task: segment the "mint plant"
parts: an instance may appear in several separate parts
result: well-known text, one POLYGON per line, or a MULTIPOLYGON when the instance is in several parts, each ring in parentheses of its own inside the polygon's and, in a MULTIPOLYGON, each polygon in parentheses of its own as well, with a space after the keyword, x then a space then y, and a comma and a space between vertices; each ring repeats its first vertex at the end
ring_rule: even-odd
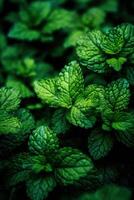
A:
POLYGON ((0 31, 0 135, 0 173, 1 177, 0 188, 0 200, 49 200, 53 199, 64 200, 133 200, 134 177, 134 162, 133 158, 134 150, 134 108, 133 104, 134 92, 134 19, 133 12, 134 6, 133 1, 107 0, 71 0, 45 0, 19 0, 12 0, 6 1, 0 0, 0 7, 1 20, 0 31))

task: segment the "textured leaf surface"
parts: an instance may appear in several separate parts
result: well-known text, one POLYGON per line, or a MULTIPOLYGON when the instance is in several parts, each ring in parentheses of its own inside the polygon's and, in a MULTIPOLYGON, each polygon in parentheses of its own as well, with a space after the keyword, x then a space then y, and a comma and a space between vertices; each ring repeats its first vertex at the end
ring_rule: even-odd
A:
POLYGON ((1 134, 14 133, 18 132, 20 128, 21 124, 18 118, 8 114, 2 111, 1 113, 0 111, 0 132, 1 134))
POLYGON ((110 84, 108 86, 105 90, 104 101, 104 105, 103 105, 105 110, 108 110, 106 109, 113 111, 120 111, 124 109, 128 106, 130 94, 129 88, 129 84, 127 80, 125 79, 119 79, 115 81, 114 81, 110 84))
POLYGON ((20 103, 20 96, 19 92, 15 90, 12 88, 13 89, 4 87, 0 89, 0 109, 6 111, 4 110, 8 111, 12 111, 18 108, 18 107, 20 103))
POLYGON ((30 131, 34 128, 35 124, 34 118, 33 117, 31 113, 26 109, 22 109, 24 108, 20 109, 17 111, 17 116, 19 119, 21 123, 20 130, 21 134, 22 132, 24 136, 25 133, 30 133, 30 131))
POLYGON ((38 97, 42 99, 44 103, 47 103, 51 105, 52 106, 58 106, 59 104, 59 103, 56 91, 56 80, 54 79, 45 79, 47 80, 36 81, 34 84, 34 88, 36 93, 38 97))
POLYGON ((95 123, 96 119, 93 111, 94 109, 97 105, 99 101, 99 98, 101 90, 100 88, 94 85, 90 85, 92 86, 87 87, 84 92, 83 95, 79 96, 76 100, 70 111, 67 115, 67 119, 70 120, 68 121, 74 125, 79 126, 83 128, 91 128, 95 123))
POLYGON ((110 136, 103 133, 96 132, 92 132, 88 139, 88 145, 89 151, 92 157, 96 160, 100 159, 100 158, 104 157, 108 154, 111 149, 113 145, 113 141, 111 137, 110 136))
POLYGON ((56 133, 55 133, 50 129, 46 126, 42 126, 38 127, 35 131, 34 130, 30 137, 29 140, 29 148, 32 153, 39 154, 44 154, 49 152, 53 153, 54 152, 58 149, 59 145, 58 139, 56 135, 56 133))
POLYGON ((126 132, 120 131, 119 130, 116 134, 116 138, 117 136, 118 141, 124 144, 129 147, 134 147, 134 131, 132 130, 133 131, 130 130, 128 131, 124 131, 126 132))
POLYGON ((51 192, 53 190, 56 185, 56 184, 53 178, 49 177, 45 177, 45 178, 34 179, 34 178, 27 181, 27 192, 28 196, 32 199, 30 200, 42 200, 46 199, 50 191, 51 192))
POLYGON ((115 113, 115 116, 113 122, 112 121, 112 126, 115 130, 120 131, 127 131, 132 130, 130 131, 134 130, 134 113, 129 113, 122 112, 118 113, 115 113))
POLYGON ((66 132, 70 127, 70 126, 67 120, 65 115, 65 111, 61 109, 58 110, 57 109, 53 115, 52 120, 52 128, 57 134, 61 134, 66 132))
POLYGON ((122 24, 116 27, 112 28, 107 31, 103 32, 94 30, 84 34, 83 35, 78 41, 76 47, 76 52, 80 60, 81 64, 96 72, 101 73, 105 72, 109 69, 109 65, 113 67, 114 70, 118 71, 121 69, 121 65, 126 61, 128 61, 133 64, 133 60, 132 56, 134 53, 133 47, 134 45, 134 26, 126 23, 127 24, 122 24), (119 58, 123 58, 123 60, 121 59, 119 58), (108 60, 111 59, 113 60, 108 60))
POLYGON ((81 69, 79 65, 76 61, 73 61, 66 66, 65 66, 58 76, 54 79, 50 79, 38 81, 35 82, 34 87, 35 85, 35 90, 38 96, 39 97, 45 102, 51 105, 52 106, 59 106, 67 108, 70 108, 75 98, 83 91, 84 87, 84 82, 83 77, 81 69))
POLYGON ((76 126, 79 126, 83 128, 89 128, 93 127, 94 123, 95 125, 96 120, 95 115, 94 117, 92 111, 90 111, 92 108, 94 104, 93 104, 91 100, 86 99, 82 99, 76 103, 75 104, 71 109, 71 111, 67 114, 67 118, 69 121, 71 123, 76 126))
POLYGON ((30 153, 21 153, 14 156, 14 157, 9 160, 9 164, 8 166, 10 177, 11 175, 11 180, 15 178, 16 177, 20 178, 19 177, 21 174, 22 171, 22 174, 26 172, 27 170, 27 174, 26 179, 29 176, 33 176, 38 174, 42 172, 51 171, 51 167, 47 162, 45 156, 37 155, 39 156, 33 155, 28 154, 30 153))
POLYGON ((82 177, 86 176, 89 171, 93 169, 93 164, 90 158, 89 158, 81 152, 79 150, 70 148, 69 147, 65 147, 65 148, 60 149, 56 158, 56 164, 57 168, 55 171, 55 175, 59 182, 65 185, 70 184, 78 180, 82 177))
POLYGON ((90 69, 96 72, 102 73, 104 72, 106 68, 105 64, 106 60, 106 58, 104 54, 102 54, 102 51, 100 47, 100 43, 102 42, 103 34, 99 31, 93 31, 86 34, 84 35, 78 40, 76 48, 76 52, 79 58, 81 63, 85 66, 86 66, 90 69))
POLYGON ((60 102, 64 101, 67 102, 68 106, 71 106, 74 99, 82 92, 83 92, 84 88, 84 81, 81 69, 79 65, 76 61, 72 61, 72 62, 65 66, 63 70, 61 71, 57 80, 58 89, 59 93, 60 102))

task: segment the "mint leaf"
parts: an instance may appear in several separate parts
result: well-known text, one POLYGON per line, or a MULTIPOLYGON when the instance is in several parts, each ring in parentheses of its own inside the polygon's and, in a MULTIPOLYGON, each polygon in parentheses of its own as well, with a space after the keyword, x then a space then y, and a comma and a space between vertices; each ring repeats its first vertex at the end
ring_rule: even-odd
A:
POLYGON ((81 64, 85 66, 95 72, 102 73, 109 71, 109 66, 111 67, 112 66, 114 70, 119 71, 121 68, 122 64, 126 61, 130 62, 128 63, 133 63, 133 56, 134 52, 133 48, 134 44, 134 26, 126 23, 127 24, 122 24, 116 27, 112 28, 107 31, 102 31, 104 32, 97 30, 89 31, 85 33, 83 33, 83 35, 78 41, 76 47, 76 52, 80 60, 81 64), (121 59, 119 58, 123 58, 123 60, 121 59))
POLYGON ((59 147, 59 143, 58 139, 56 135, 56 133, 55 133, 50 129, 48 128, 50 127, 45 126, 41 126, 39 127, 35 130, 33 132, 30 136, 29 141, 29 148, 32 153, 37 154, 41 154, 52 153, 56 151, 59 147))
POLYGON ((21 124, 18 118, 11 115, 3 111, 1 112, 0 110, 0 134, 4 134, 11 133, 15 134, 16 133, 20 130, 21 124))
POLYGON ((31 155, 28 153, 21 153, 14 156, 14 157, 9 160, 9 164, 8 169, 11 179, 15 177, 15 176, 19 176, 20 172, 27 171, 27 176, 31 176, 31 173, 33 176, 45 172, 51 172, 52 170, 51 164, 47 163, 46 157, 43 155, 31 155))
POLYGON ((26 186, 27 184, 27 194, 31 200, 42 200, 46 199, 50 191, 51 192, 53 190, 56 185, 56 184, 53 178, 51 177, 47 177, 43 178, 37 178, 39 179, 33 178, 28 180, 26 186))
POLYGON ((100 44, 103 51, 107 54, 114 55, 118 53, 122 50, 124 44, 124 40, 123 36, 122 31, 120 28, 116 27, 112 29, 111 29, 107 32, 103 38, 102 43, 100 44))
POLYGON ((52 128, 54 131, 55 132, 58 134, 65 133, 70 127, 70 125, 67 120, 65 115, 65 111, 61 109, 57 110, 56 110, 53 115, 51 123, 52 124, 52 128))
POLYGON ((77 55, 79 58, 82 65, 86 66, 90 69, 96 72, 102 73, 105 72, 106 68, 105 61, 106 63, 106 58, 104 54, 100 53, 102 52, 100 45, 102 41, 103 36, 104 37, 101 31, 94 31, 87 33, 80 37, 77 43, 76 47, 76 51, 77 55))
POLYGON ((83 91, 83 95, 79 95, 71 109, 67 114, 67 118, 71 124, 72 123, 74 125, 86 128, 90 128, 94 125, 96 121, 95 114, 95 109, 98 105, 100 103, 100 99, 103 92, 103 87, 100 87, 94 84, 95 85, 90 85, 86 87, 84 93, 83 91))
POLYGON ((47 23, 45 27, 44 25, 44 31, 45 33, 49 33, 49 34, 54 32, 55 31, 59 31, 57 30, 64 29, 62 30, 68 32, 68 31, 73 29, 79 25, 78 21, 76 20, 78 16, 77 15, 76 13, 65 9, 56 9, 52 11, 47 20, 47 23))
POLYGON ((65 185, 74 183, 74 182, 78 180, 82 177, 86 176, 89 171, 93 169, 93 164, 90 158, 87 158, 89 157, 83 154, 83 153, 76 149, 73 149, 69 147, 66 147, 59 150, 55 160, 57 168, 55 170, 55 175, 57 180, 61 183, 65 185))
POLYGON ((32 114, 26 109, 22 109, 24 108, 20 109, 19 109, 16 114, 17 114, 17 116, 19 119, 21 123, 20 128, 20 132, 21 132, 23 136, 27 133, 31 133, 29 132, 34 128, 35 124, 35 121, 32 114))
POLYGON ((13 89, 14 88, 8 88, 4 87, 0 89, 0 109, 6 111, 11 111, 15 110, 19 107, 20 101, 20 96, 19 92, 13 89))
POLYGON ((47 103, 51 105, 49 106, 59 106, 59 102, 56 91, 57 89, 56 84, 56 80, 54 79, 48 79, 44 80, 36 81, 34 83, 34 88, 36 93, 38 97, 42 99, 44 103, 47 103))
POLYGON ((71 123, 76 126, 79 126, 83 128, 89 128, 93 127, 94 123, 95 125, 96 119, 92 112, 92 108, 93 108, 95 104, 94 103, 91 98, 84 99, 83 97, 79 97, 76 101, 74 105, 73 105, 71 109, 67 114, 67 118, 69 121, 71 123))
POLYGON ((68 102, 65 104, 68 104, 68 107, 71 106, 75 98, 82 92, 83 92, 84 88, 84 81, 81 69, 79 65, 76 61, 72 61, 72 62, 65 66, 62 71, 61 71, 57 80, 57 84, 59 93, 60 102, 61 102, 63 98, 63 101, 68 102))
POLYGON ((127 131, 129 130, 125 131, 120 131, 116 132, 116 137, 118 141, 124 144, 128 147, 134 147, 134 142, 133 144, 134 138, 134 131, 132 130, 127 131))
POLYGON ((74 100, 79 94, 79 93, 83 91, 84 85, 83 81, 84 83, 83 77, 80 66, 79 65, 76 61, 73 61, 66 66, 64 68, 60 73, 55 79, 50 79, 38 81, 37 80, 34 84, 35 90, 38 96, 39 97, 46 103, 50 104, 50 106, 54 106, 58 107, 58 106, 66 108, 70 108, 74 100))
POLYGON ((33 2, 30 4, 29 11, 32 19, 34 19, 34 24, 38 25, 39 24, 44 20, 46 20, 46 19, 49 14, 51 10, 51 4, 50 2, 46 2, 36 1, 34 2, 33 2))
POLYGON ((24 170, 19 172, 15 174, 14 174, 7 179, 7 182, 9 186, 14 186, 20 183, 21 182, 23 182, 27 180, 28 178, 29 180, 30 175, 28 170, 24 170))
POLYGON ((91 155, 95 160, 97 160, 104 157, 108 154, 111 149, 113 145, 113 140, 111 136, 105 133, 102 133, 93 131, 90 135, 88 139, 88 148, 91 155))
POLYGON ((114 120, 113 118, 112 124, 112 128, 113 128, 118 131, 125 131, 134 130, 134 113, 129 113, 122 112, 118 113, 115 113, 114 120))
POLYGON ((114 81, 108 85, 108 86, 105 90, 103 106, 104 110, 115 111, 121 111, 127 107, 129 102, 130 93, 129 88, 129 84, 127 80, 125 79, 119 79, 115 81, 114 81))
POLYGON ((24 84, 22 84, 24 83, 20 81, 15 79, 8 79, 6 83, 6 86, 12 88, 14 88, 14 90, 17 90, 15 91, 21 95, 21 97, 25 98, 29 98, 29 97, 33 96, 33 94, 29 88, 24 84))
POLYGON ((111 67, 116 71, 120 71, 122 67, 122 65, 126 62, 126 58, 121 57, 117 59, 115 58, 106 59, 108 60, 106 61, 110 67, 111 67))
POLYGON ((40 33, 38 31, 34 30, 30 30, 28 26, 20 22, 19 22, 15 24, 14 25, 11 29, 8 35, 11 39, 12 38, 19 40, 26 40, 30 41, 39 39, 40 37, 40 33))

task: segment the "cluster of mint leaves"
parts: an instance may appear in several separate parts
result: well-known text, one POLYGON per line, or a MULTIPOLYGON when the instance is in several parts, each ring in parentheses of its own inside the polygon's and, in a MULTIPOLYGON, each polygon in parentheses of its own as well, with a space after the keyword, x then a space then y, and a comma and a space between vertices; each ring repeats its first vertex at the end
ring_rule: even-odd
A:
MULTIPOLYGON (((1 17, 0 34, 0 155, 0 172, 1 176, 0 189, 0 200, 11 200, 50 200, 56 198, 60 200, 132 200, 134 182, 133 175, 134 162, 133 158, 134 148, 134 108, 133 104, 134 92, 134 37, 133 12, 127 6, 127 1, 113 0, 71 0, 12 0, 6 1, 0 0, 0 13, 1 17)), ((134 8, 134 4, 130 1, 130 7, 134 8)))

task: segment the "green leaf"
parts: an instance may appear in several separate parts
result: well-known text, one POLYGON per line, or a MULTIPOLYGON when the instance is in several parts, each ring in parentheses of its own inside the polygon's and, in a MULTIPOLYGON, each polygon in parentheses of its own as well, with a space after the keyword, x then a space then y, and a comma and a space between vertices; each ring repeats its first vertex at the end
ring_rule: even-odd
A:
POLYGON ((102 38, 104 37, 103 33, 97 30, 98 31, 95 31, 89 32, 80 37, 77 43, 76 48, 76 52, 78 57, 79 57, 81 64, 92 70, 96 72, 102 73, 105 72, 106 68, 106 58, 104 54, 102 54, 102 51, 100 45, 102 42, 102 38))
POLYGON ((124 44, 124 40, 123 36, 122 31, 120 28, 116 27, 114 28, 109 30, 108 33, 107 32, 103 38, 102 43, 100 44, 103 51, 107 54, 114 55, 120 52, 121 51, 124 44))
POLYGON ((82 37, 83 33, 81 30, 77 30, 72 32, 71 32, 69 36, 66 38, 64 43, 64 47, 67 48, 75 46, 81 35, 82 37))
POLYGON ((29 41, 36 40, 40 38, 40 32, 39 32, 35 30, 30 30, 28 26, 22 23, 19 22, 15 24, 14 25, 11 29, 8 34, 9 37, 12 38, 19 40, 25 40, 29 41))
POLYGON ((124 41, 125 41, 124 44, 121 54, 121 57, 129 56, 134 53, 134 48, 133 50, 134 42, 134 25, 128 23, 124 23, 118 26, 118 28, 122 30, 124 41))
POLYGON ((72 61, 72 62, 65 66, 62 71, 61 71, 57 80, 57 84, 59 93, 60 102, 61 102, 63 98, 63 101, 67 102, 68 106, 71 106, 73 102, 80 93, 83 92, 84 88, 84 80, 81 69, 79 65, 76 61, 72 61))
POLYGON ((55 175, 57 180, 61 183, 65 185, 74 183, 74 182, 78 180, 82 177, 86 176, 89 171, 93 169, 93 164, 90 158, 89 158, 81 152, 79 150, 70 148, 71 147, 66 147, 59 150, 56 157, 55 158, 56 165, 57 167, 55 170, 55 175))
POLYGON ((123 112, 119 113, 115 113, 115 116, 112 123, 112 128, 114 128, 117 132, 115 133, 117 138, 119 142, 121 142, 127 146, 129 147, 133 147, 134 145, 133 140, 134 142, 134 113, 132 112, 128 113, 123 112))
POLYGON ((134 113, 130 112, 132 113, 119 112, 121 113, 115 113, 114 120, 113 118, 112 124, 112 128, 113 128, 118 131, 125 131, 134 130, 134 113))
POLYGON ((49 193, 53 190, 56 185, 55 180, 51 177, 47 177, 43 178, 33 178, 28 180, 26 185, 27 187, 27 194, 30 199, 31 197, 31 200, 42 200, 46 199, 49 193))
POLYGON ((118 1, 116 0, 105 0, 101 6, 100 4, 100 8, 103 10, 107 12, 112 12, 113 14, 117 12, 118 10, 118 1))
POLYGON ((129 84, 133 86, 134 84, 134 68, 133 67, 129 67, 128 69, 127 67, 127 72, 126 73, 127 79, 129 83, 129 84))
POLYGON ((129 88, 129 84, 127 80, 125 79, 119 79, 115 81, 114 81, 107 86, 105 90, 104 99, 102 107, 105 109, 103 110, 115 111, 113 112, 117 111, 121 111, 126 108, 127 108, 129 101, 130 93, 129 88))
POLYGON ((15 133, 19 131, 20 129, 21 124, 18 118, 11 115, 3 111, 1 112, 0 113, 0 134, 15 133))
POLYGON ((25 133, 30 133, 30 131, 34 128, 35 124, 34 118, 33 117, 31 113, 26 109, 22 109, 24 108, 20 109, 17 111, 17 116, 21 122, 20 132, 25 133))
POLYGON ((35 81, 34 84, 34 88, 36 93, 38 97, 42 99, 44 103, 50 104, 50 106, 59 106, 59 101, 58 99, 56 89, 57 91, 56 83, 56 79, 47 79, 45 80, 35 81))
POLYGON ((31 17, 34 21, 33 23, 36 25, 40 24, 42 21, 46 19, 51 10, 51 4, 48 0, 48 2, 35 1, 34 3, 33 1, 30 5, 29 10, 31 17))
POLYGON ((118 141, 124 144, 129 147, 134 147, 134 141, 133 143, 134 139, 134 131, 132 130, 127 131, 129 130, 125 131, 120 131, 116 132, 116 137, 118 141))
POLYGON ((15 88, 13 89, 15 90, 22 96, 20 97, 27 98, 28 98, 32 96, 33 95, 29 88, 24 84, 22 84, 24 83, 20 81, 15 79, 8 79, 6 83, 6 86, 11 88, 15 88))
POLYGON ((9 165, 8 167, 10 176, 14 176, 14 175, 23 171, 24 171, 28 170, 27 171, 29 175, 32 173, 35 175, 40 173, 43 172, 48 172, 52 171, 52 167, 48 164, 44 155, 31 155, 28 153, 21 153, 16 155, 10 160, 9 161, 9 165))
POLYGON ((52 129, 58 134, 65 133, 70 127, 70 126, 67 120, 65 115, 65 111, 61 109, 58 110, 57 109, 53 115, 51 123, 52 123, 52 129))
POLYGON ((104 89, 100 85, 100 87, 94 84, 86 87, 84 92, 83 95, 78 96, 78 97, 75 102, 71 109, 67 114, 67 118, 71 124, 72 123, 74 125, 79 126, 83 128, 91 128, 95 123, 96 122, 95 113, 94 111, 97 106, 98 105, 99 105, 101 95, 102 95, 104 89))
POLYGON ((124 64, 125 59, 131 63, 133 63, 133 59, 132 56, 134 53, 133 47, 134 45, 134 26, 126 23, 127 24, 122 24, 114 28, 112 28, 107 31, 103 32, 96 30, 90 31, 92 32, 83 33, 83 36, 78 40, 76 48, 76 52, 80 60, 81 64, 94 71, 94 72, 103 73, 108 71, 109 69, 109 63, 111 66, 111 61, 106 61, 112 58, 111 57, 115 59, 116 57, 116 67, 115 64, 115 60, 113 61, 112 59, 112 67, 117 71, 119 71, 120 66, 123 62, 124 64), (120 58, 125 58, 123 60, 121 59, 120 58), (118 65, 117 63, 117 59, 118 61, 118 65), (120 63, 119 60, 120 59, 120 63))
POLYGON ((41 126, 39 127, 34 131, 33 132, 30 136, 29 141, 29 148, 32 153, 39 154, 51 153, 56 152, 59 147, 59 143, 58 139, 56 135, 56 133, 55 133, 50 129, 46 126, 41 126))
POLYGON ((6 111, 12 111, 17 109, 20 103, 20 96, 19 92, 13 89, 14 88, 8 88, 4 87, 0 89, 0 109, 6 111))
POLYGON ((65 67, 55 79, 48 79, 39 81, 35 81, 34 86, 36 92, 38 97, 39 97, 46 103, 50 104, 50 106, 54 106, 59 107, 57 106, 68 108, 70 108, 74 99, 79 95, 79 93, 83 91, 84 85, 83 81, 84 82, 80 66, 79 65, 76 61, 73 61, 66 66, 65 67))
POLYGON ((79 25, 79 23, 77 19, 78 17, 76 13, 75 12, 63 9, 54 9, 54 11, 52 11, 52 12, 49 16, 47 20, 47 24, 44 27, 44 32, 47 33, 53 33, 55 31, 59 31, 57 30, 63 29, 63 31, 67 32, 73 29, 79 25))
POLYGON ((8 185, 10 186, 14 186, 20 183, 21 182, 23 182, 29 179, 30 175, 28 170, 24 170, 19 172, 15 174, 13 174, 13 175, 8 177, 7 182, 8 185))
POLYGON ((128 188, 119 186, 117 185, 108 185, 101 187, 101 188, 94 192, 90 193, 86 192, 87 193, 82 194, 78 197, 77 198, 76 196, 77 200, 130 200, 132 195, 131 189, 130 191, 128 188))
POLYGON ((85 25, 88 27, 97 29, 98 28, 104 23, 106 15, 104 11, 98 7, 94 7, 89 9, 83 14, 82 19, 82 21, 84 24, 85 25))
POLYGON ((96 119, 92 110, 93 109, 95 105, 93 101, 91 100, 93 99, 88 98, 84 99, 84 98, 80 96, 76 101, 74 105, 73 105, 71 109, 67 114, 67 118, 69 122, 76 126, 79 126, 83 128, 89 128, 93 127, 94 123, 95 125, 96 119))
POLYGON ((113 145, 113 140, 110 135, 107 134, 109 133, 102 133, 93 131, 90 135, 88 139, 88 148, 91 155, 95 160, 97 160, 104 157, 108 154, 111 149, 113 145))
POLYGON ((111 67, 116 71, 120 71, 122 67, 122 66, 126 61, 128 59, 121 57, 117 59, 115 58, 111 58, 106 61, 110 67, 111 67))

